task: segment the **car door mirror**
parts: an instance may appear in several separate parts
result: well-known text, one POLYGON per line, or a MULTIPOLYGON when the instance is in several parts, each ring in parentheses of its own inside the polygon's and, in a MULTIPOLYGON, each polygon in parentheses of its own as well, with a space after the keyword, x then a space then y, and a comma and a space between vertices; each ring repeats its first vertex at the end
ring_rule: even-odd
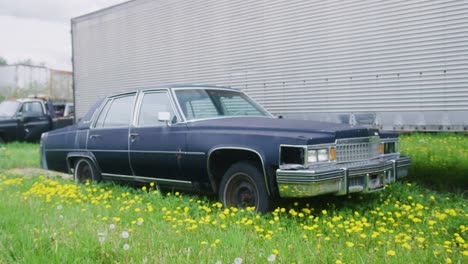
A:
POLYGON ((16 116, 17 118, 20 122, 24 122, 24 117, 22 112, 18 112, 16 116))
POLYGON ((171 116, 170 112, 158 112, 158 120, 162 122, 165 122, 167 126, 168 124, 169 126, 169 122, 171 118, 171 116))

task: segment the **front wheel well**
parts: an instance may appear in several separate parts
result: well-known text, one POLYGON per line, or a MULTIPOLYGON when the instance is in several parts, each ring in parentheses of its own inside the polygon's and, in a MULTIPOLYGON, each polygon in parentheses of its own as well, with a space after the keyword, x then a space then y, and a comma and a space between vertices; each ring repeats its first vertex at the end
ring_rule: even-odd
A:
POLYGON ((247 162, 251 164, 257 168, 265 178, 263 164, 261 159, 259 155, 255 152, 249 150, 233 149, 220 149, 212 152, 209 158, 208 163, 208 170, 210 175, 210 179, 213 186, 213 191, 218 192, 221 180, 224 175, 231 166, 239 162, 247 162))

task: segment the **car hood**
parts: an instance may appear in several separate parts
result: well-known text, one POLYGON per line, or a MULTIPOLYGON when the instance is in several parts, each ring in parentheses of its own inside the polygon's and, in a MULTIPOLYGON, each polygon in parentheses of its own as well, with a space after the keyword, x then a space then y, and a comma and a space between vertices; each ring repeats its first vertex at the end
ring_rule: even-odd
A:
POLYGON ((374 136, 379 135, 377 129, 372 129, 364 127, 352 126, 341 124, 303 120, 283 119, 263 117, 233 117, 231 118, 222 118, 189 122, 188 127, 192 130, 203 130, 202 132, 218 131, 222 130, 226 133, 249 134, 262 135, 268 136, 294 138, 298 141, 304 144, 309 144, 330 143, 335 141, 335 139, 345 138, 374 136))
POLYGON ((16 121, 16 119, 11 118, 13 117, 4 116, 0 116, 0 124, 4 124, 15 123, 16 121))

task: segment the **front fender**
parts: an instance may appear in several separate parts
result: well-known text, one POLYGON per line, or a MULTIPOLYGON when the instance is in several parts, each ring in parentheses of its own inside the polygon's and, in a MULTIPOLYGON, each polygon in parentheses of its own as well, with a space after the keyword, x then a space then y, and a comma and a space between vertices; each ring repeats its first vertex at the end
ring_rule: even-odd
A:
POLYGON ((263 168, 262 173, 264 177, 265 184, 268 194, 271 195, 271 185, 272 181, 268 180, 268 160, 263 150, 259 148, 254 146, 232 145, 219 145, 213 147, 208 151, 207 160, 207 170, 210 183, 215 192, 218 188, 215 176, 211 172, 211 166, 210 162, 212 154, 217 151, 224 150, 233 150, 246 151, 254 154, 260 159, 262 168, 263 168))

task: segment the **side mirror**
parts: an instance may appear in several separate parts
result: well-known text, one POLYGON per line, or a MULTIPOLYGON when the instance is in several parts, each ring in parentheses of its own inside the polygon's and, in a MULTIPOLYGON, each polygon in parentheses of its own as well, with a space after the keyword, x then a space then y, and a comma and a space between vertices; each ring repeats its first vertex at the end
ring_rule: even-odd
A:
POLYGON ((20 122, 24 122, 24 117, 22 112, 18 112, 16 116, 17 116, 17 117, 20 122))
POLYGON ((158 120, 162 122, 165 122, 167 126, 168 124, 169 126, 169 122, 171 118, 171 116, 170 112, 158 112, 158 120))

